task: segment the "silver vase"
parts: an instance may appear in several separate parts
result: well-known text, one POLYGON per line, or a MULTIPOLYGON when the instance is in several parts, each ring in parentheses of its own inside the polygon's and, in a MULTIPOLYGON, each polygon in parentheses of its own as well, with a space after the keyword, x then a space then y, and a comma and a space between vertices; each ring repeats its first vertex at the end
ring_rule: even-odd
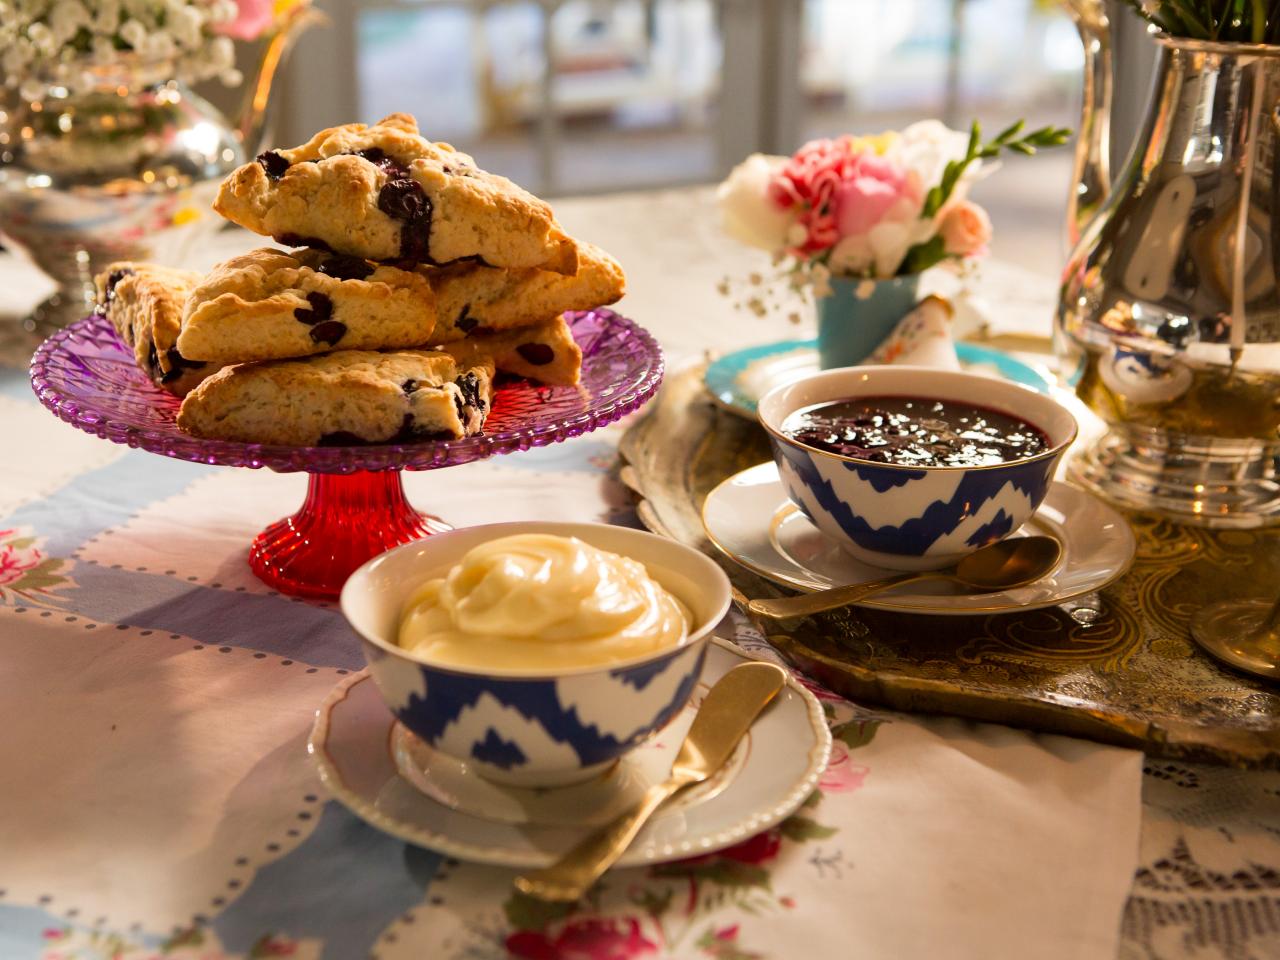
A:
MULTIPOLYGON (((1122 505, 1157 511, 1179 521, 1218 527, 1251 527, 1280 522, 1280 235, 1280 48, 1199 42, 1164 37, 1161 43, 1153 94, 1136 148, 1100 209, 1084 229, 1063 277, 1057 325, 1058 345, 1077 394, 1110 428, 1103 438, 1073 459, 1073 478, 1122 505)), ((1094 103, 1094 130, 1107 123, 1098 103, 1094 103)), ((1087 157, 1077 169, 1102 182, 1087 157)))
POLYGON ((92 276, 113 259, 142 259, 182 266, 188 253, 224 224, 210 209, 220 181, 248 156, 255 155, 268 135, 270 92, 278 72, 301 33, 327 19, 308 4, 294 4, 255 45, 256 67, 236 116, 230 120, 177 79, 175 63, 142 60, 128 53, 111 63, 84 67, 93 80, 92 88, 76 92, 55 84, 32 84, 44 92, 30 100, 0 86, 0 235, 25 249, 34 262, 58 284, 58 290, 22 322, 25 329, 44 335, 87 314, 93 300, 92 276))
POLYGON ((24 322, 27 329, 44 334, 87 314, 93 301, 92 276, 114 259, 153 259, 179 265, 194 244, 208 238, 222 221, 209 208, 221 179, 245 159, 237 134, 216 109, 174 79, 174 65, 124 59, 94 71, 95 87, 82 93, 51 85, 38 99, 23 100, 11 92, 0 116, 0 228, 7 241, 17 243, 59 286, 24 322))

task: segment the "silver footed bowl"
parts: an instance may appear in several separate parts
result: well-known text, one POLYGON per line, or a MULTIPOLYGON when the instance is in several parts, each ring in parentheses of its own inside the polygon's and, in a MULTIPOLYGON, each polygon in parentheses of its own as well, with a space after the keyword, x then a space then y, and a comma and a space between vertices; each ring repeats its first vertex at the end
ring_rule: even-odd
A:
POLYGON ((241 143, 225 119, 209 104, 174 79, 172 64, 146 64, 124 60, 99 72, 97 86, 84 94, 53 86, 37 100, 23 101, 11 90, 0 114, 0 230, 58 284, 56 291, 23 322, 28 330, 46 334, 89 313, 94 298, 92 277, 113 260, 154 259, 178 265, 190 249, 217 230, 222 221, 209 209, 221 179, 245 159, 241 143))
POLYGON ((210 210, 221 179, 259 150, 267 135, 270 89, 291 47, 304 30, 326 19, 308 4, 295 4, 256 44, 257 68, 246 86, 239 115, 229 120, 179 80, 176 61, 146 60, 127 52, 107 64, 84 62, 82 72, 93 81, 87 89, 74 91, 36 76, 15 78, 36 91, 23 98, 15 89, 0 86, 0 230, 6 241, 24 248, 38 267, 54 280, 58 289, 22 322, 27 331, 46 336, 88 314, 94 298, 92 277, 113 260, 146 259, 177 266, 224 222, 210 210))

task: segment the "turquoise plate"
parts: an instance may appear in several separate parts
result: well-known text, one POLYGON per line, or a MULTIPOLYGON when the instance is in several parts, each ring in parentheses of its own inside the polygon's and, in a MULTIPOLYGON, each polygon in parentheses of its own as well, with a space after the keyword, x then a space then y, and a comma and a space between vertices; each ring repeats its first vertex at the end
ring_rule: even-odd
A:
MULTIPOLYGON (((710 363, 704 375, 704 383, 716 404, 731 412, 754 420, 758 398, 774 387, 819 370, 815 339, 781 341, 743 349, 720 357, 710 363)), ((988 372, 1048 395, 1055 383, 1047 373, 996 349, 969 343, 956 343, 956 353, 963 369, 974 372, 988 372)))

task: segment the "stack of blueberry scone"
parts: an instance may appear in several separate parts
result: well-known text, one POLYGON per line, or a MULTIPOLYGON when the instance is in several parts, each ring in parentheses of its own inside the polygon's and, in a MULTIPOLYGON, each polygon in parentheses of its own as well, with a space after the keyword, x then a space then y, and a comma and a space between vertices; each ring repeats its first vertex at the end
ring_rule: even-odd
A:
POLYGON ((99 305, 156 385, 184 399, 177 425, 197 437, 292 445, 382 443, 470 436, 481 431, 491 405, 494 373, 517 375, 551 385, 577 384, 582 356, 561 314, 614 302, 623 294, 625 279, 620 266, 600 249, 566 236, 546 204, 502 177, 484 172, 466 155, 420 136, 413 118, 399 113, 370 126, 351 124, 322 131, 301 147, 267 153, 234 171, 223 184, 213 208, 228 219, 294 250, 259 249, 221 264, 206 276, 145 263, 114 263, 97 278, 99 305))

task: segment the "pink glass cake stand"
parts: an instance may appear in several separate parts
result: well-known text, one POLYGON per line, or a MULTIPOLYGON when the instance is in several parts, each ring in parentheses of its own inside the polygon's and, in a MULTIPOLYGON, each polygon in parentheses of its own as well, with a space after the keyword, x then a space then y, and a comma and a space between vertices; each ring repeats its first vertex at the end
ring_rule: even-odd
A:
POLYGON ((415 510, 406 499, 399 471, 443 468, 573 438, 608 424, 639 408, 655 393, 663 374, 663 355, 655 340, 640 326, 608 309, 567 314, 574 337, 583 350, 581 383, 575 387, 544 387, 517 380, 497 386, 484 434, 459 440, 355 446, 297 447, 196 439, 178 430, 175 420, 180 401, 152 385, 106 319, 92 315, 52 335, 37 349, 30 366, 31 383, 39 400, 62 420, 99 437, 166 456, 202 463, 310 474, 307 495, 300 511, 262 530, 250 547, 249 564, 256 575, 274 589, 290 595, 329 599, 336 597, 347 576, 363 562, 394 546, 451 528, 442 519, 415 510))

